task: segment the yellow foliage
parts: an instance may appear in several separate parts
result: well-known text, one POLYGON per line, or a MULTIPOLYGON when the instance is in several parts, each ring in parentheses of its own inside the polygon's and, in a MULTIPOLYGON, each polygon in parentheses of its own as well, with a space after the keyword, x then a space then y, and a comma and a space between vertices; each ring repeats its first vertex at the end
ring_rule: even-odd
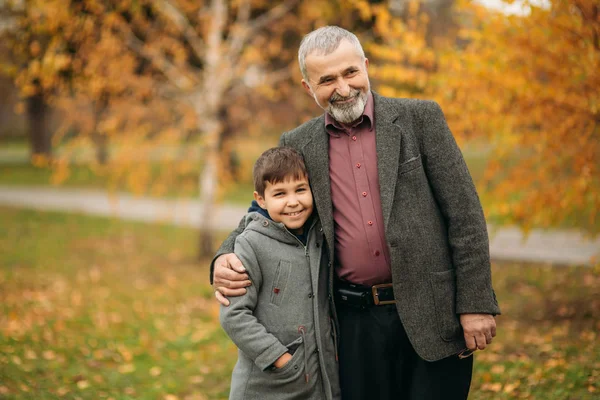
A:
POLYGON ((433 94, 441 103, 454 133, 470 137, 481 137, 494 145, 493 157, 498 159, 498 164, 489 163, 485 185, 491 200, 509 207, 504 220, 526 227, 537 226, 548 227, 567 223, 599 233, 600 186, 600 114, 597 109, 600 102, 600 21, 590 16, 600 12, 600 5, 593 1, 551 0, 547 8, 533 6, 530 15, 508 17, 502 14, 491 14, 474 5, 464 6, 463 12, 472 16, 472 27, 461 29, 461 37, 471 41, 466 48, 448 51, 440 57, 440 71, 433 94))

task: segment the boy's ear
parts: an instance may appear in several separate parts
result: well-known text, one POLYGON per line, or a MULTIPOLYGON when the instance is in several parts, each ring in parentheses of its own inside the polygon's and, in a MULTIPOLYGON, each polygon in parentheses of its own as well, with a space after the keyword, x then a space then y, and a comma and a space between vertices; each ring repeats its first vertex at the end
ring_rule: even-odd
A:
POLYGON ((266 209, 265 200, 264 202, 264 197, 259 195, 257 191, 254 191, 253 194, 254 198, 257 202, 261 208, 266 209))

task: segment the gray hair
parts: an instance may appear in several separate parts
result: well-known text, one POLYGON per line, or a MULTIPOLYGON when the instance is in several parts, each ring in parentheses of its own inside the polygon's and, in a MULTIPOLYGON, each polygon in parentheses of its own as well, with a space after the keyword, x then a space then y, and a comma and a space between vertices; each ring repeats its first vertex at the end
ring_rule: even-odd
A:
POLYGON ((337 49, 343 39, 345 39, 353 45, 360 56, 365 59, 364 51, 356 35, 342 28, 335 26, 325 26, 311 32, 304 36, 301 42, 298 52, 298 58, 301 72, 304 80, 308 82, 308 77, 306 67, 306 57, 313 53, 320 55, 328 55, 337 49))

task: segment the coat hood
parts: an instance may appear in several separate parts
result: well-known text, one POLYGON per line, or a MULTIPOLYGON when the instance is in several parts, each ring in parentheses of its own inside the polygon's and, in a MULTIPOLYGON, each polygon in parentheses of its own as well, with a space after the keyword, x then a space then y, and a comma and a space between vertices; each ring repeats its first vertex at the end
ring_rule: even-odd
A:
MULTIPOLYGON (((293 233, 286 228, 284 224, 280 222, 276 222, 260 213, 261 212, 250 212, 246 215, 244 220, 245 224, 245 230, 251 230, 283 243, 296 244, 301 243, 300 239, 293 233)), ((310 230, 315 225, 318 219, 314 214, 309 217, 308 221, 304 226, 310 230)))

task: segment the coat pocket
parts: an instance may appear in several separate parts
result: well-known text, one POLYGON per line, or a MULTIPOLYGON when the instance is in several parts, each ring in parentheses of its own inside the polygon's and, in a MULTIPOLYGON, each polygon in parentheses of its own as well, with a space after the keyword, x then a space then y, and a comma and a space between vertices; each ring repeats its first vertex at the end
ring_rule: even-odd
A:
POLYGON ((287 283, 288 281, 291 269, 291 264, 289 261, 281 260, 278 265, 274 276, 270 299, 271 303, 277 306, 280 306, 285 295, 287 283))
POLYGON ((291 377, 293 381, 303 372, 304 350, 303 339, 304 338, 300 337, 291 343, 286 345, 289 351, 292 355, 292 357, 283 367, 274 369, 275 370, 270 371, 273 375, 279 378, 284 379, 291 377))
POLYGON ((415 157, 413 157, 403 163, 399 166, 399 174, 403 174, 409 172, 422 166, 421 156, 419 155, 415 157))
POLYGON ((456 279, 454 269, 440 272, 431 272, 429 275, 434 301, 438 328, 441 338, 446 341, 454 341, 458 339, 462 333, 462 329, 460 325, 459 319, 456 313, 456 279))

